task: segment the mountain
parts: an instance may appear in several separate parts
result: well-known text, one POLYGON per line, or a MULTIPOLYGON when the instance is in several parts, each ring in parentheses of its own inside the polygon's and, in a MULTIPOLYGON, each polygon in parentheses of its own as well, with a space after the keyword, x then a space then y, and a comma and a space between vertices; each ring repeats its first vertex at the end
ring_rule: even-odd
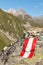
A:
POLYGON ((35 22, 36 23, 37 23, 39 27, 43 27, 43 16, 36 16, 38 17, 33 17, 33 19, 35 22))
POLYGON ((16 10, 10 8, 7 12, 11 13, 11 14, 15 15, 16 11, 16 10))
POLYGON ((15 16, 16 16, 24 20, 33 20, 31 16, 27 14, 24 10, 20 8, 20 9, 17 10, 17 11, 13 9, 9 9, 8 12, 14 15, 15 16))
POLYGON ((19 9, 18 10, 14 12, 14 11, 15 10, 11 9, 13 12, 13 13, 9 10, 8 9, 9 13, 10 13, 19 18, 24 20, 29 21, 30 25, 34 27, 43 27, 43 16, 41 17, 42 16, 38 17, 33 17, 28 14, 22 9, 21 8, 19 9))
POLYGON ((1 9, 0 10, 0 49, 1 49, 5 46, 12 43, 13 41, 14 43, 14 38, 16 42, 16 38, 17 39, 21 38, 22 35, 25 28, 24 28, 23 24, 25 24, 25 21, 22 20, 16 17, 11 14, 6 12, 1 9), (1 35, 1 33, 2 33, 2 34, 1 35))
POLYGON ((43 16, 37 16, 39 17, 34 17, 34 20, 38 22, 41 22, 42 24, 43 20, 43 16))
POLYGON ((13 37, 17 38, 22 35, 24 28, 23 24, 25 24, 25 21, 22 20, 17 17, 16 17, 11 14, 6 12, 1 9, 0 10, 0 29, 4 30, 5 32, 9 32, 7 33, 13 37), (22 31, 22 32, 21 33, 21 31, 22 31))
MULTIPOLYGON (((25 30, 26 32, 29 30, 30 27, 30 31, 31 29, 36 27, 38 28, 39 27, 40 28, 40 27, 43 27, 42 25, 43 25, 42 23, 40 23, 35 20, 34 20, 34 18, 31 18, 31 16, 30 16, 30 20, 29 20, 26 18, 26 20, 21 18, 18 18, 18 16, 15 16, 13 14, 6 12, 1 9, 0 9, 0 50, 2 50, 5 46, 8 46, 7 48, 7 50, 4 51, 4 53, 3 52, 1 53, 1 51, 0 51, 0 65, 37 65, 39 63, 40 65, 43 64, 43 49, 42 48, 43 48, 43 45, 39 44, 39 42, 37 44, 36 48, 35 48, 35 56, 33 56, 33 58, 30 59, 26 59, 19 57, 19 55, 18 55, 22 49, 23 46, 23 42, 24 40, 21 40, 21 37, 22 37, 23 33, 25 30), (14 44, 9 46, 9 44, 14 43, 14 44), (18 39, 18 42, 16 42, 16 39, 18 39), (42 61, 40 61, 40 58, 42 59, 42 61), (4 64, 4 60, 6 64, 4 64), (11 54, 10 52, 12 52, 11 54), (6 62, 6 60, 8 61, 6 62), (15 41, 14 41, 15 40, 15 41), (16 42, 16 43, 15 42, 16 42), (21 43, 22 42, 22 43, 21 43)), ((42 40, 42 42, 40 41, 41 43, 43 43, 43 39, 41 39, 42 40)), ((22 12, 25 14, 25 12, 23 11, 22 12)), ((34 30, 34 29, 33 29, 34 30)), ((40 37, 41 38, 41 37, 40 37)))
MULTIPOLYGON (((4 44, 4 40, 3 39, 4 39, 4 37, 6 37, 6 39, 5 40, 8 40, 8 42, 10 43, 10 42, 15 42, 17 39, 20 39, 23 35, 24 32, 27 32, 28 30, 31 30, 32 28, 34 28, 34 27, 43 27, 43 24, 41 23, 41 24, 38 22, 35 21, 34 18, 33 18, 29 15, 25 13, 25 11, 21 10, 20 8, 18 11, 16 11, 15 10, 13 12, 15 12, 14 14, 16 13, 17 14, 17 16, 15 16, 12 14, 7 12, 7 11, 4 11, 4 10, 0 9, 0 30, 1 32, 0 33, 2 33, 0 40, 1 41, 0 44, 4 44), (22 16, 24 15, 24 19, 19 17, 22 14, 22 16), (3 35, 3 39, 2 39, 2 35, 3 35), (27 17, 27 15, 29 16, 27 17), (17 13, 18 13, 18 14, 17 13), (26 18, 25 17, 26 17, 26 18), (1 40, 2 40, 2 41, 1 40), (9 42, 10 41, 10 42, 9 42)), ((7 44, 7 41, 6 41, 6 44, 5 45, 7 44)), ((10 11, 12 12, 10 8, 10 11)), ((4 47, 4 46, 3 47, 4 47)))

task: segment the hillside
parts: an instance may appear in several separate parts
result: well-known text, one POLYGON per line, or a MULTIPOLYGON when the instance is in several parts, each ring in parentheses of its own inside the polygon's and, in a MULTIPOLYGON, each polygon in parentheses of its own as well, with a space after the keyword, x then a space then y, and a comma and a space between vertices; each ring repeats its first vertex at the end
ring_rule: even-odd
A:
POLYGON ((33 18, 36 24, 37 22, 39 27, 43 27, 43 16, 35 16, 37 17, 33 17, 33 18))
MULTIPOLYGON (((30 18, 30 20, 26 20, 24 19, 24 20, 20 18, 17 17, 9 13, 2 10, 2 9, 0 9, 0 30, 2 30, 4 32, 4 36, 3 37, 5 37, 6 36, 6 38, 5 38, 6 41, 6 38, 8 38, 9 40, 11 40, 11 41, 15 39, 16 40, 16 39, 20 39, 22 37, 24 31, 27 31, 28 30, 28 28, 31 28, 31 27, 43 27, 43 24, 42 23, 39 23, 33 20, 31 16, 28 16, 30 18), (12 40, 11 39, 12 39, 12 40)), ((0 42, 0 44, 2 43, 2 44, 5 44, 6 43, 7 44, 7 42, 5 41, 5 43, 3 43, 4 41, 1 37, 3 34, 2 35, 0 35, 0 38, 2 40, 2 42, 0 42)), ((23 11, 24 14, 25 12, 23 11)), ((20 10, 21 12, 22 10, 20 10)), ((27 19, 27 18, 26 18, 27 19)), ((1 45, 0 46, 1 46, 1 45)), ((3 48, 3 47, 2 48, 3 48)))
POLYGON ((18 10, 10 9, 9 8, 8 13, 10 13, 17 17, 19 17, 20 19, 27 20, 31 20, 29 21, 33 20, 31 16, 26 13, 23 9, 19 8, 18 10))
POLYGON ((5 46, 10 45, 8 44, 12 44, 11 43, 14 39, 18 39, 21 38, 22 35, 24 30, 23 23, 25 24, 25 21, 21 20, 14 16, 6 12, 1 9, 0 10, 0 30, 2 30, 2 32, 0 32, 0 50, 5 46), (10 42, 10 40, 11 40, 11 41, 10 42))
POLYGON ((0 50, 4 49, 3 48, 3 47, 8 46, 11 42, 5 35, 0 32, 0 50))
POLYGON ((18 18, 8 13, 3 11, 0 9, 0 29, 4 30, 5 32, 9 32, 7 33, 13 37, 18 38, 20 35, 20 38, 22 34, 24 29, 23 24, 26 22, 22 20, 21 20, 18 18))
POLYGON ((21 45, 21 41, 23 42, 23 39, 19 41, 17 42, 15 43, 17 44, 13 44, 13 45, 8 47, 7 50, 4 51, 4 56, 2 52, 2 55, 0 57, 0 64, 3 65, 4 65, 4 63, 3 63, 6 59, 7 57, 7 61, 6 63, 5 61, 5 65, 39 65, 37 64, 42 65, 43 65, 43 40, 41 39, 42 42, 37 42, 35 50, 35 55, 31 58, 24 58, 19 56, 20 53, 22 49, 23 45, 23 43, 21 45), (3 58, 3 62, 1 59, 3 58), (7 54, 8 52, 8 56, 7 54), (2 57, 3 55, 4 57, 2 57))
POLYGON ((21 8, 17 10, 15 10, 11 8, 12 9, 10 9, 6 12, 10 13, 15 16, 19 18, 24 20, 29 21, 30 25, 33 27, 43 27, 43 16, 36 17, 32 17, 32 16, 28 14, 22 9, 21 8))
POLYGON ((34 17, 34 20, 38 21, 36 22, 41 22, 42 24, 43 20, 43 16, 36 16, 38 17, 34 17))
MULTIPOLYGON (((18 55, 20 52, 23 46, 23 42, 24 40, 21 40, 21 37, 22 37, 24 31, 26 31, 27 32, 27 28, 29 30, 30 27, 30 31, 32 28, 35 28, 35 27, 43 27, 43 24, 42 23, 36 22, 37 21, 31 18, 30 16, 30 20, 26 20, 15 16, 7 12, 3 11, 2 9, 0 9, 0 50, 2 50, 4 46, 5 47, 5 46, 8 46, 7 49, 4 51, 4 55, 2 51, 2 54, 1 54, 1 51, 0 51, 0 63, 1 65, 4 65, 4 63, 7 57, 7 62, 5 63, 5 65, 38 65, 38 62, 41 65, 42 64, 43 65, 43 36, 41 36, 39 35, 40 38, 41 38, 41 41, 37 42, 36 49, 35 49, 35 56, 33 56, 31 59, 24 59, 18 55), (13 45, 8 46, 10 44, 12 43, 12 38, 14 43, 14 40, 20 39, 20 40, 18 40, 18 42, 15 41, 16 43, 13 44, 13 45), (40 60, 40 58, 42 59, 40 60), (40 43, 42 43, 40 44, 40 43), (7 54, 7 53, 9 53, 7 54), (42 37, 42 38, 41 37, 42 37), (22 42, 22 43, 21 42, 22 42), (3 60, 2 60, 3 59, 3 60)), ((27 18, 26 18, 27 19, 27 18)))

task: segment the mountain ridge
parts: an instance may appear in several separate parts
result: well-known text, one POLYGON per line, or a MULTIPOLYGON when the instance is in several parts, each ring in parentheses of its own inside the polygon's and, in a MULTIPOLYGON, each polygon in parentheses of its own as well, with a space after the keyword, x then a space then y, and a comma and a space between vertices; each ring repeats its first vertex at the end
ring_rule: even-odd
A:
POLYGON ((43 16, 39 16, 32 18, 38 22, 43 22, 43 16))
POLYGON ((32 20, 32 16, 28 15, 24 10, 20 8, 21 9, 19 9, 14 12, 14 9, 9 10, 8 9, 8 13, 14 14, 13 15, 18 17, 22 19, 29 20, 30 17, 32 20), (10 11, 12 10, 12 12, 10 11))

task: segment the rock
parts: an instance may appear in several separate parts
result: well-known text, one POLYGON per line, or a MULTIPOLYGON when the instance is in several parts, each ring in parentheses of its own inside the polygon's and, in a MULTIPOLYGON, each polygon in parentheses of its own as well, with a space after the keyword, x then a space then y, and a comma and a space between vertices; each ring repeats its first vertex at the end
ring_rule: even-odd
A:
POLYGON ((37 65, 42 65, 42 59, 41 58, 34 64, 37 65))

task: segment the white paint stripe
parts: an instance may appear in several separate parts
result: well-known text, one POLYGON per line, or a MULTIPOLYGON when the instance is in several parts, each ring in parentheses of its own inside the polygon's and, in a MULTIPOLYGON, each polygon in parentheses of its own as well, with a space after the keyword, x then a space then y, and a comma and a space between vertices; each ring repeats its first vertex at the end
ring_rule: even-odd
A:
POLYGON ((33 40, 35 38, 30 38, 27 45, 26 50, 26 51, 30 51, 32 46, 33 40))
POLYGON ((35 38, 30 38, 27 45, 25 53, 23 56, 25 58, 27 58, 31 52, 30 52, 32 47, 33 39, 35 38))
POLYGON ((25 55, 24 53, 23 58, 27 58, 29 56, 30 52, 25 52, 25 55))

